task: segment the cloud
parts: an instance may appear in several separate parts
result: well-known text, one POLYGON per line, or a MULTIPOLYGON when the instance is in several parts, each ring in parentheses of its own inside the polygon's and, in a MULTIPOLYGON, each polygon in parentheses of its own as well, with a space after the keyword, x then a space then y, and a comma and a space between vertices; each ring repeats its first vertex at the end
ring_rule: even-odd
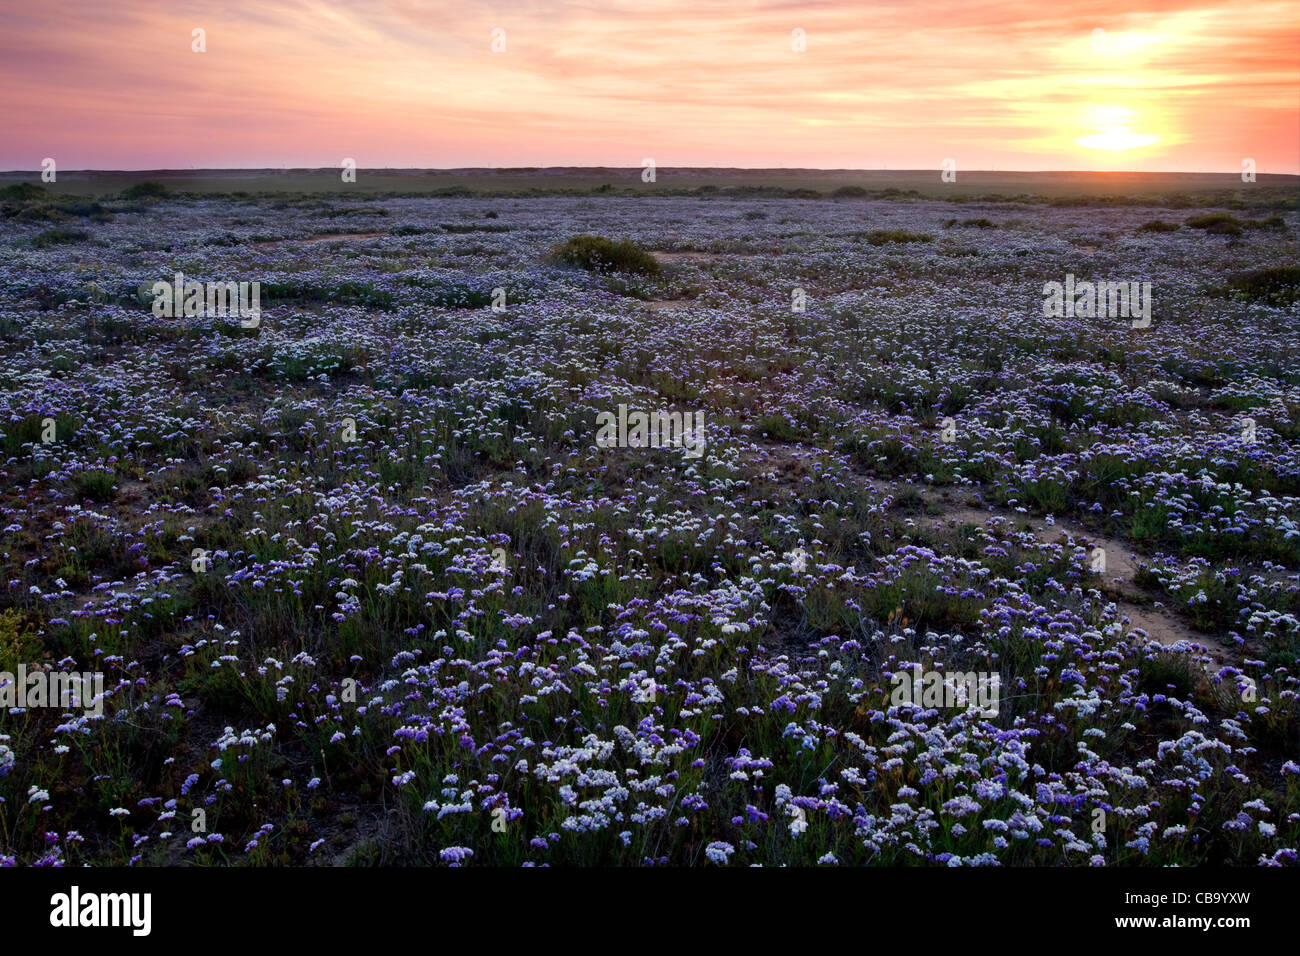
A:
POLYGON ((663 165, 735 165, 739 154, 763 158, 761 164, 926 167, 954 155, 962 168, 1079 168, 1089 161, 1087 112, 1115 102, 1133 112, 1132 135, 1156 137, 1156 145, 1120 154, 1155 169, 1237 169, 1241 155, 1255 156, 1262 172, 1300 170, 1299 66, 1300 2, 1147 2, 1140 12, 1113 0, 1087 0, 1061 8, 1026 0, 989 4, 900 0, 864 7, 852 2, 517 2, 470 8, 458 3, 229 0, 220 4, 49 0, 12 13, 0 38, 0 80, 7 92, 0 113, 7 131, 0 166, 35 169, 43 155, 61 156, 61 168, 250 165, 333 165, 351 155, 363 166, 606 164, 633 166, 652 155, 663 165), (193 28, 206 30, 207 53, 192 53, 193 28), (492 53, 491 32, 505 29, 506 52, 492 53), (805 30, 806 51, 792 50, 793 29, 805 30))

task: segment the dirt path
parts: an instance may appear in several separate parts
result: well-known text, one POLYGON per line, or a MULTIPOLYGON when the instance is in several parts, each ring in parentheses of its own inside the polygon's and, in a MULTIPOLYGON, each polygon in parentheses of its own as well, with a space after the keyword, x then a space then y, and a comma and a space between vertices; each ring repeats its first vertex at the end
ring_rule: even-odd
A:
MULTIPOLYGON (((1213 635, 1197 632, 1171 608, 1154 606, 1154 597, 1134 582, 1141 563, 1128 542, 1091 532, 1074 519, 1055 517, 1050 526, 1045 519, 998 506, 977 507, 951 499, 944 490, 925 485, 886 482, 859 474, 859 480, 877 494, 890 496, 914 487, 929 510, 937 509, 940 513, 918 517, 917 527, 932 531, 969 524, 986 528, 991 521, 1005 522, 1010 529, 1028 528, 1042 543, 1104 549, 1106 572, 1096 578, 1096 586, 1116 607, 1130 634, 1137 630, 1149 639, 1165 647, 1185 642, 1206 648, 1205 654, 1219 666, 1240 662, 1241 652, 1224 644, 1213 635)), ((781 442, 768 442, 757 440, 754 448, 743 451, 740 459, 773 481, 796 481, 809 471, 810 461, 827 453, 814 446, 799 447, 781 442)))
POLYGON ((1141 562, 1126 542, 1090 531, 1072 519, 1055 517, 1049 526, 1044 518, 1033 517, 996 506, 983 511, 967 505, 955 504, 938 500, 924 488, 918 488, 926 502, 943 509, 943 514, 929 518, 928 525, 932 530, 951 524, 972 524, 983 527, 993 518, 1009 519, 1016 527, 1027 526, 1042 543, 1084 547, 1091 554, 1093 548, 1101 548, 1105 556, 1105 573, 1099 575, 1102 593, 1112 599, 1130 631, 1139 630, 1150 639, 1166 647, 1183 642, 1204 646, 1209 657, 1221 666, 1231 662, 1223 645, 1212 636, 1195 631, 1173 611, 1152 606, 1151 597, 1134 583, 1141 562))

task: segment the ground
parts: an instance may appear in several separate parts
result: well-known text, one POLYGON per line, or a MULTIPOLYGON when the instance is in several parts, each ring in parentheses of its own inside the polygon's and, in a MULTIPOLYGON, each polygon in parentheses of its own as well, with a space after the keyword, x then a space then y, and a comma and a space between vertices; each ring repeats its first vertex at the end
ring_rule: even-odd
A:
POLYGON ((1300 734, 1296 680, 1300 622, 1300 340, 1295 193, 1244 190, 1126 203, 743 195, 397 196, 326 193, 14 197, 2 206, 0 286, 0 666, 103 671, 102 714, 46 708, 0 714, 0 863, 344 864, 1294 864, 1300 836, 1300 734), (260 318, 155 316, 149 289, 179 272, 196 281, 259 281, 260 318), (597 447, 597 415, 619 408, 704 413, 706 448, 597 447), (1067 279, 1151 282, 1151 319, 1044 316, 1044 285, 1067 279), (632 240, 655 255, 660 272, 582 271, 554 258, 555 246, 580 233, 632 240), (895 696, 912 668, 999 681, 996 713, 895 696))

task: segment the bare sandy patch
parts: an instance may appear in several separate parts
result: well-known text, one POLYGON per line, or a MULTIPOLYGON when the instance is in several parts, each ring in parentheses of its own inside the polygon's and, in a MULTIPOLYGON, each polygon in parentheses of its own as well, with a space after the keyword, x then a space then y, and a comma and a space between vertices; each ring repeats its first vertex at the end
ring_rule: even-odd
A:
POLYGON ((715 262, 724 258, 724 254, 693 251, 673 252, 654 251, 651 253, 660 263, 688 262, 715 262))
POLYGON ((257 247, 265 247, 288 243, 314 244, 318 243, 341 240, 366 240, 387 237, 391 234, 384 232, 368 232, 364 233, 330 233, 320 234, 309 237, 293 237, 252 243, 257 247))

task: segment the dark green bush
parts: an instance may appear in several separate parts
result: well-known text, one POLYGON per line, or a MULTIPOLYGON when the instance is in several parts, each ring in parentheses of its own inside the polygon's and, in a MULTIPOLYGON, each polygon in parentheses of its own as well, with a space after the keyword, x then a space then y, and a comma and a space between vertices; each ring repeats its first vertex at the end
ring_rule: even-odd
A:
POLYGON ((362 282, 349 280, 333 285, 322 285, 307 281, 295 281, 291 276, 288 282, 262 282, 260 289, 262 298, 277 303, 288 301, 307 302, 332 302, 347 305, 359 305, 389 310, 394 304, 393 292, 362 282))
POLYGON ((1272 231, 1285 232, 1287 227, 1285 221, 1282 216, 1276 214, 1266 218, 1257 220, 1249 220, 1245 221, 1246 228, 1272 231))
POLYGON ((927 242, 932 241, 933 236, 923 233, 917 233, 902 229, 893 230, 873 230, 867 234, 866 241, 875 247, 888 243, 898 243, 927 242))
POLYGON ((0 191, 0 200, 7 200, 26 201, 44 198, 47 194, 47 190, 32 183, 20 182, 3 187, 0 191))
POLYGON ((159 198, 168 195, 168 189, 162 184, 155 181, 143 181, 128 188, 122 192, 122 198, 129 199, 159 198))
POLYGON ((1290 305, 1300 299, 1300 266, 1289 265, 1268 267, 1237 274, 1231 277, 1223 284, 1211 290, 1215 294, 1278 306, 1290 305))
POLYGON ((98 503, 104 503, 113 499, 116 491, 116 483, 114 471, 91 469, 76 473, 71 480, 72 492, 77 499, 88 500, 98 503))
POLYGON ((647 251, 630 240, 613 240, 596 235, 582 234, 571 238, 556 247, 551 254, 555 259, 590 271, 605 272, 619 271, 655 275, 662 271, 660 263, 647 251))
POLYGON ((45 231, 32 238, 32 244, 39 248, 62 244, 72 244, 86 241, 90 238, 90 234, 83 230, 57 227, 45 231))
POLYGON ((1192 228, 1202 229, 1210 234, 1241 235, 1243 227, 1242 222, 1234 216, 1228 213, 1217 212, 1196 216, 1186 220, 1186 225, 1192 228))
POLYGON ((456 234, 465 234, 479 232, 490 232, 494 233, 510 231, 510 227, 504 224, 484 223, 442 223, 441 228, 446 232, 456 234))

